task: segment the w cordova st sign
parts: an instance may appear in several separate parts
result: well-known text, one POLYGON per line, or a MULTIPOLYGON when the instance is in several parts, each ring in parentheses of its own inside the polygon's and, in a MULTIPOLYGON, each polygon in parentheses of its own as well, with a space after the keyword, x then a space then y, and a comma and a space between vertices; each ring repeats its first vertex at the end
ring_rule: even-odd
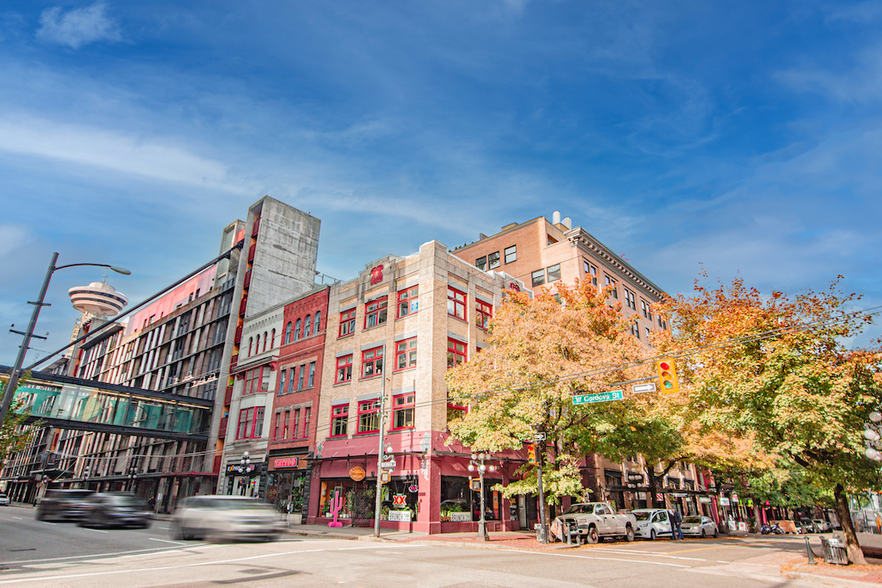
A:
POLYGON ((572 397, 572 401, 574 405, 578 405, 585 404, 603 402, 619 400, 623 399, 623 390, 617 390, 609 392, 583 395, 577 395, 572 397))

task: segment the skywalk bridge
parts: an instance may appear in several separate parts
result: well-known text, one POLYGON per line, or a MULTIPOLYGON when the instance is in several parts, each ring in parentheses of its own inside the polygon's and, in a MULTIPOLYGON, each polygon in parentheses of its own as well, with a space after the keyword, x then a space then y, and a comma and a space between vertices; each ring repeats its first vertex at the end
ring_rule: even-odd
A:
MULTIPOLYGON (((141 437, 177 440, 207 441, 214 400, 195 398, 63 376, 34 372, 29 379, 20 381, 12 405, 20 410, 30 410, 29 422, 40 422, 56 428, 112 433, 141 437)), ((0 382, 7 383, 11 368, 0 365, 0 382)))

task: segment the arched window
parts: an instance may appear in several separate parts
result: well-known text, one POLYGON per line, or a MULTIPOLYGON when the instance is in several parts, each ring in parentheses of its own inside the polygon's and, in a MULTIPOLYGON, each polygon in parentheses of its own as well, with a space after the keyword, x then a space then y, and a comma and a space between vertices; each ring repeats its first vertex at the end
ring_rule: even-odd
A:
POLYGON ((248 356, 250 356, 252 355, 253 347, 253 338, 251 337, 249 337, 248 356))
POLYGON ((275 340, 276 330, 274 329, 273 328, 271 332, 270 349, 273 349, 275 345, 275 340))
POLYGON ((295 322, 294 340, 296 341, 300 339, 301 327, 301 319, 297 319, 296 324, 295 322))
POLYGON ((304 321, 304 335, 305 337, 310 335, 311 317, 310 315, 307 315, 304 321))
POLYGON ((284 343, 286 344, 290 343, 291 332, 292 328, 292 323, 289 321, 286 326, 284 339, 284 343))
POLYGON ((318 334, 320 330, 321 315, 321 311, 317 311, 315 315, 315 320, 313 328, 313 334, 318 334))
POLYGON ((264 340, 263 347, 263 351, 266 351, 267 347, 268 339, 267 332, 264 332, 263 336, 264 340))

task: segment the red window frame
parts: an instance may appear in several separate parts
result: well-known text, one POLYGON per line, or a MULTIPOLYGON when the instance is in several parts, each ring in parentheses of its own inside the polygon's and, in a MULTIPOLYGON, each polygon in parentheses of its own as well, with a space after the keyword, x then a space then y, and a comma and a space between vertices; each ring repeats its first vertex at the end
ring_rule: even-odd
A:
POLYGON ((263 366, 245 372, 245 383, 242 394, 247 395, 253 394, 259 392, 265 392, 269 391, 269 384, 270 370, 269 366, 263 366))
POLYGON ((341 404, 332 407, 330 438, 335 438, 344 437, 347 436, 349 404, 341 404))
POLYGON ((382 346, 362 351, 362 378, 369 378, 381 375, 383 372, 383 357, 384 351, 382 346))
POLYGON ((416 367, 417 363, 417 337, 407 339, 396 342, 395 372, 411 368, 416 367))
POLYGON ((490 319, 492 318, 492 305, 476 298, 476 323, 477 327, 486 330, 489 326, 490 319))
POLYGON ((392 430, 413 429, 415 420, 415 392, 410 392, 393 396, 392 401, 393 411, 392 430))
POLYGON ((419 286, 414 286, 414 287, 399 291, 397 294, 398 298, 397 310, 397 314, 396 318, 400 318, 418 313, 418 304, 419 286))
POLYGON ((237 430, 237 439, 261 438, 265 407, 250 407, 239 411, 239 416, 237 430))
POLYGON ((303 427, 302 431, 301 438, 306 439, 308 436, 309 424, 311 412, 311 407, 305 407, 304 410, 303 427))
POLYGON ((352 309, 347 311, 341 312, 340 317, 339 337, 351 336, 354 332, 356 313, 356 309, 352 309))
POLYGON ((467 344, 451 338, 448 338, 447 365, 448 369, 450 369, 467 361, 467 344))
POLYGON ((388 316, 388 295, 384 297, 365 303, 365 312, 364 329, 369 329, 386 323, 388 316))
POLYGON ((335 383, 341 383, 350 382, 352 378, 352 370, 353 354, 348 355, 337 358, 336 367, 336 376, 335 383))
POLYGON ((448 315, 464 320, 467 320, 466 306, 467 300, 467 294, 451 286, 448 286, 448 315))
POLYGON ((377 433, 379 430, 379 424, 380 412, 379 414, 380 403, 379 399, 373 399, 358 402, 357 414, 358 418, 357 434, 364 434, 377 433))

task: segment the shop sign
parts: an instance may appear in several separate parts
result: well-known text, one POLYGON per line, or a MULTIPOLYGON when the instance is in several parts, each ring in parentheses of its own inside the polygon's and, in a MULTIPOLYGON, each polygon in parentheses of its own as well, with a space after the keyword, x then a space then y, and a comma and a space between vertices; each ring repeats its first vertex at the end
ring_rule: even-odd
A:
POLYGON ((468 512, 449 512, 450 522, 472 522, 472 513, 468 512))
POLYGON ((417 493, 419 488, 418 487, 417 485, 410 485, 408 488, 408 492, 413 493, 417 493))
POLYGON ((390 510, 388 514, 388 521, 407 522, 411 522, 412 514, 410 510, 390 510))
POLYGON ((703 496, 698 498, 699 502, 703 504, 707 504, 711 503, 711 501, 710 497, 703 496))
POLYGON ((671 493, 670 495, 675 498, 687 498, 688 496, 688 494, 684 493, 671 493))
POLYGON ((725 497, 720 497, 720 505, 723 506, 730 506, 730 503, 729 498, 725 497))
POLYGON ((352 480, 357 482, 361 481, 365 478, 366 474, 365 469, 359 466, 354 466, 349 471, 349 476, 352 480))
POLYGON ((731 496, 731 501, 735 503, 737 503, 739 502, 739 498, 737 494, 733 493, 731 496))
POLYGON ((393 505, 397 507, 400 506, 406 506, 406 494, 394 494, 393 497, 393 505))
POLYGON ((259 464, 253 463, 249 463, 245 465, 238 464, 226 466, 226 475, 241 476, 245 475, 250 476, 257 475, 259 472, 259 464))
POLYGON ((278 458, 273 461, 273 465, 275 469, 292 468, 297 468, 300 460, 296 457, 292 457, 290 458, 278 458))

